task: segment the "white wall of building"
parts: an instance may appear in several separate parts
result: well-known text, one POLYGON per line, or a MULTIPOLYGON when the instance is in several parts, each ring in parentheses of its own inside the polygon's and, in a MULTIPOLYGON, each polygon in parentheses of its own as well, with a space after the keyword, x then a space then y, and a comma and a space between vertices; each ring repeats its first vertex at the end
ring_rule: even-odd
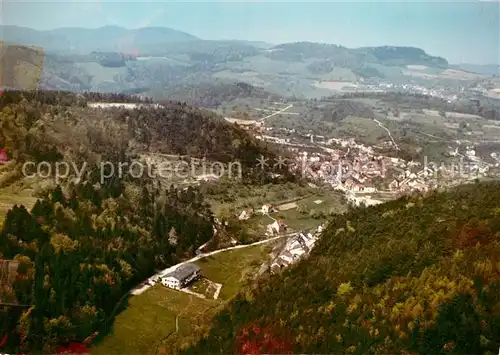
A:
POLYGON ((164 277, 166 278, 162 278, 161 282, 164 286, 175 289, 179 289, 180 287, 180 285, 179 280, 176 279, 172 277, 164 277))

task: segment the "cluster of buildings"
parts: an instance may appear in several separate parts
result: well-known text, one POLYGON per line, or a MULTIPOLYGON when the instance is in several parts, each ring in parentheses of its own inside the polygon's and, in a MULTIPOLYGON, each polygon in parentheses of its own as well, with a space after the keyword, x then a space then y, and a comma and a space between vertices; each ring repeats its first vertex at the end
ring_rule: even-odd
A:
POLYGON ((267 215, 270 213, 279 211, 278 210, 278 208, 273 204, 264 204, 260 209, 254 210, 252 207, 242 210, 238 217, 239 220, 247 220, 254 216, 254 214, 258 214, 267 215))
POLYGON ((301 232, 287 240, 285 246, 274 259, 271 263, 270 269, 273 274, 293 264, 302 258, 308 255, 315 244, 324 228, 324 226, 320 225, 315 232, 305 231, 301 232))
POLYGON ((435 182, 428 183, 422 175, 412 173, 403 179, 396 179, 392 180, 389 184, 389 189, 390 191, 402 193, 414 191, 420 191, 424 192, 429 190, 429 189, 437 187, 435 182))
POLYGON ((461 182, 487 176, 491 171, 491 167, 500 167, 500 157, 494 153, 490 156, 497 164, 491 164, 478 156, 473 145, 460 145, 454 150, 450 148, 449 156, 457 158, 454 163, 451 158, 446 164, 442 161, 440 165, 424 162, 407 161, 399 158, 378 155, 372 147, 356 143, 353 138, 343 139, 333 138, 326 142, 329 146, 334 145, 339 148, 331 148, 321 145, 323 152, 311 152, 295 148, 295 161, 291 166, 292 170, 301 171, 304 176, 315 181, 325 183, 337 189, 351 194, 360 193, 374 193, 380 190, 396 193, 405 193, 415 191, 427 191, 438 187, 454 185, 461 182), (378 180, 380 185, 374 186, 374 180, 378 180))
POLYGON ((250 207, 241 211, 242 212, 238 215, 238 219, 242 221, 247 220, 253 217, 256 213, 267 216, 274 221, 266 226, 266 236, 273 236, 285 232, 287 227, 283 219, 275 219, 269 216, 269 213, 277 212, 279 209, 275 205, 269 204, 264 204, 260 209, 256 210, 250 207))
POLYGON ((389 184, 389 190, 403 193, 413 191, 426 191, 441 187, 455 185, 462 182, 488 176, 492 166, 498 166, 498 164, 491 164, 476 156, 474 148, 469 146, 465 149, 464 154, 460 153, 458 149, 451 151, 449 155, 457 158, 446 163, 437 164, 425 162, 423 164, 412 162, 407 163, 401 167, 400 172, 389 184))
POLYGON ((424 95, 446 100, 450 103, 458 101, 464 93, 464 88, 455 89, 447 87, 440 87, 429 88, 422 85, 409 83, 403 84, 398 84, 386 82, 382 82, 374 84, 366 84, 361 79, 359 83, 349 86, 349 91, 360 92, 386 92, 390 91, 424 95))
POLYGON ((305 177, 318 182, 325 183, 337 189, 354 192, 372 193, 378 191, 374 185, 373 180, 377 178, 384 179, 392 167, 400 163, 400 159, 381 156, 374 153, 372 148, 356 144, 353 140, 343 141, 342 149, 332 149, 324 147, 323 152, 316 152, 310 153, 306 151, 297 152, 295 161, 291 166, 292 170, 300 172, 305 177))
MULTIPOLYGON (((379 149, 395 148, 395 141, 387 141, 374 146, 368 146, 358 143, 352 138, 334 138, 328 139, 322 136, 311 134, 302 134, 293 129, 267 127, 261 124, 256 138, 285 146, 296 157, 291 161, 287 160, 288 167, 316 184, 326 184, 350 194, 353 198, 353 202, 359 203, 359 199, 355 195, 365 196, 371 193, 384 192, 398 194, 416 191, 427 191, 437 187, 454 185, 464 181, 482 177, 490 174, 492 165, 477 156, 473 146, 460 146, 461 154, 458 149, 449 151, 449 157, 455 157, 463 159, 459 164, 452 163, 447 166, 427 166, 425 162, 421 164, 387 156, 382 156, 376 153, 379 149)), ((462 88, 427 88, 422 85, 407 83, 403 84, 383 83, 376 83, 372 85, 365 83, 360 83, 359 87, 366 87, 370 86, 381 91, 409 92, 437 97, 453 102, 457 101, 464 93, 462 88)), ((244 219, 249 218, 246 211, 240 217, 244 219)), ((496 167, 500 166, 500 161, 499 157, 491 157, 499 162, 496 167)))
POLYGON ((277 219, 273 221, 275 222, 268 224, 266 230, 266 235, 269 236, 274 236, 278 234, 283 233, 286 231, 287 227, 283 219, 277 219))
MULTIPOLYGON (((353 195, 358 194, 364 195, 381 191, 397 193, 402 193, 414 191, 425 191, 438 187, 438 175, 441 183, 445 183, 441 176, 446 175, 446 168, 428 167, 421 168, 422 164, 414 162, 409 162, 399 158, 385 156, 377 154, 373 147, 358 144, 353 138, 332 138, 321 144, 317 144, 314 150, 307 146, 294 145, 288 148, 295 156, 294 160, 288 164, 291 170, 300 173, 303 177, 320 184, 326 184, 350 194, 355 204, 359 204, 362 199, 353 195)), ((468 149, 466 155, 470 161, 475 161, 475 164, 469 164, 470 169, 481 172, 487 171, 488 167, 481 163, 479 159, 474 155, 472 149, 468 149)), ((368 205, 376 203, 368 197, 368 201, 361 201, 368 205)))

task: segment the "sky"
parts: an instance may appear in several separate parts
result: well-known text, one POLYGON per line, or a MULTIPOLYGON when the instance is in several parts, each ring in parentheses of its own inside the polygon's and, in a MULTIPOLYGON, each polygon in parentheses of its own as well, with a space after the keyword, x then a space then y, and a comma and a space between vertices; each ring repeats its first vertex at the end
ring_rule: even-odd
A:
POLYGON ((334 1, 312 2, 284 1, 181 1, 159 1, 143 2, 107 0, 101 1, 80 0, 44 1, 2 0, 1 19, 3 24, 23 26, 43 30, 65 27, 80 27, 95 28, 108 25, 115 25, 127 28, 154 26, 168 27, 187 32, 204 39, 236 39, 269 42, 275 44, 287 42, 308 41, 338 44, 349 47, 388 45, 413 46, 421 48, 430 54, 444 57, 452 63, 499 64, 500 52, 500 0, 483 1, 477 0, 458 0, 446 2, 428 1, 334 1))

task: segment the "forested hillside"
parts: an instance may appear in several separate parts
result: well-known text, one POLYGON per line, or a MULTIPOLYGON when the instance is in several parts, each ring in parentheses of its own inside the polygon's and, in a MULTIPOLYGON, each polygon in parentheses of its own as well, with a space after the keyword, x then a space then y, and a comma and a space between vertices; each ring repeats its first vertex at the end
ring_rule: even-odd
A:
POLYGON ((13 208, 7 215, 0 236, 0 258, 8 260, 14 260, 20 263, 16 277, 11 284, 3 284, 0 303, 15 303, 19 305, 2 308, 0 318, 0 334, 8 336, 7 350, 53 351, 54 347, 72 341, 82 342, 96 330, 103 330, 119 299, 134 286, 154 273, 156 269, 164 268, 194 254, 196 247, 211 239, 213 221, 211 211, 203 201, 203 197, 195 190, 189 189, 185 191, 174 189, 163 191, 150 185, 144 185, 141 190, 139 184, 116 181, 100 186, 97 179, 65 189, 56 188, 48 197, 38 200, 30 213, 22 206, 13 208), (168 237, 176 234, 175 243, 168 237))
POLYGON ((421 49, 412 47, 392 47, 388 46, 378 47, 364 47, 352 49, 337 45, 306 42, 296 42, 283 44, 273 47, 274 51, 267 55, 272 58, 287 61, 299 61, 311 58, 328 60, 328 62, 337 66, 350 67, 357 68, 367 63, 378 63, 386 65, 402 65, 417 64, 448 68, 448 62, 443 58, 431 56, 421 49))
POLYGON ((185 350, 182 354, 265 354, 305 353, 328 354, 497 354, 500 342, 500 183, 478 183, 463 186, 447 192, 432 192, 425 196, 406 197, 370 208, 358 208, 334 217, 308 259, 276 276, 261 281, 257 286, 239 295, 226 310, 218 315, 209 334, 195 346, 185 350))
POLYGON ((181 100, 193 106, 207 108, 217 108, 226 102, 230 102, 239 98, 246 98, 250 97, 263 100, 267 100, 271 99, 278 102, 281 98, 277 95, 267 92, 261 88, 250 85, 242 82, 234 83, 215 82, 211 81, 189 86, 186 85, 173 88, 164 93, 164 96, 170 100, 181 100))
MULTIPOLYGON (((0 98, 0 105, 3 109, 1 115, 0 147, 6 149, 15 160, 21 163, 30 157, 35 157, 36 161, 66 159, 81 161, 93 157, 93 161, 104 160, 108 154, 115 156, 120 154, 157 153, 184 155, 223 163, 240 162, 242 166, 243 177, 252 181, 261 181, 269 178, 270 171, 264 172, 256 168, 258 158, 262 155, 271 160, 277 158, 279 152, 265 143, 258 141, 241 128, 229 123, 209 112, 193 108, 182 102, 163 102, 163 107, 143 107, 131 110, 121 108, 103 109, 87 108, 87 102, 101 102, 148 103, 137 98, 121 95, 89 93, 84 95, 79 94, 52 92, 15 92, 9 91, 0 98)), ((273 172, 283 173, 285 179, 295 179, 282 168, 273 172)))
MULTIPOLYGON (((132 288, 155 272, 194 255, 196 248, 211 239, 214 233, 214 219, 210 208, 198 188, 166 186, 150 176, 114 175, 102 182, 100 162, 107 161, 115 166, 133 163, 141 152, 184 154, 227 162, 240 159, 248 172, 247 177, 262 177, 261 173, 252 175, 255 157, 272 152, 255 141, 242 129, 180 103, 171 103, 163 108, 144 108, 133 110, 87 108, 87 101, 141 102, 124 96, 91 94, 83 95, 43 92, 32 93, 6 92, 0 99, 0 148, 7 150, 8 162, 0 166, 0 194, 17 189, 32 189, 38 199, 33 208, 15 206, 6 215, 0 230, 0 261, 19 265, 16 270, 0 269, 0 336, 0 351, 12 352, 53 353, 56 346, 74 342, 83 342, 96 331, 105 332, 111 324, 119 300, 132 288), (49 175, 45 180, 25 178, 21 168, 24 162, 45 163, 53 169, 57 163, 65 162, 79 167, 86 163, 85 173, 80 181, 74 181, 74 174, 57 182, 49 175)), ((218 227, 218 238, 228 231, 218 227)))

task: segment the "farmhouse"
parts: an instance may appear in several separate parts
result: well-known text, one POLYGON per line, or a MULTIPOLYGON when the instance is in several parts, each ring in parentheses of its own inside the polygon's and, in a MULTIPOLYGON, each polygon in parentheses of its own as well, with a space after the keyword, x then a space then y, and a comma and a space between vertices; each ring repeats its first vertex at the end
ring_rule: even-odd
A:
POLYGON ((271 205, 266 204, 262 206, 261 211, 262 214, 266 215, 270 212, 271 208, 271 205))
POLYGON ((277 234, 282 233, 286 230, 286 226, 283 220, 281 219, 277 220, 276 219, 273 223, 268 225, 267 228, 267 234, 269 235, 273 235, 277 234))
POLYGON ((238 218, 240 220, 247 220, 253 216, 253 210, 254 209, 250 208, 246 210, 244 210, 242 211, 238 218))
POLYGON ((172 272, 166 275, 162 278, 161 282, 164 286, 175 289, 181 289, 200 276, 200 268, 196 265, 191 263, 187 263, 189 264, 182 265, 172 272))

